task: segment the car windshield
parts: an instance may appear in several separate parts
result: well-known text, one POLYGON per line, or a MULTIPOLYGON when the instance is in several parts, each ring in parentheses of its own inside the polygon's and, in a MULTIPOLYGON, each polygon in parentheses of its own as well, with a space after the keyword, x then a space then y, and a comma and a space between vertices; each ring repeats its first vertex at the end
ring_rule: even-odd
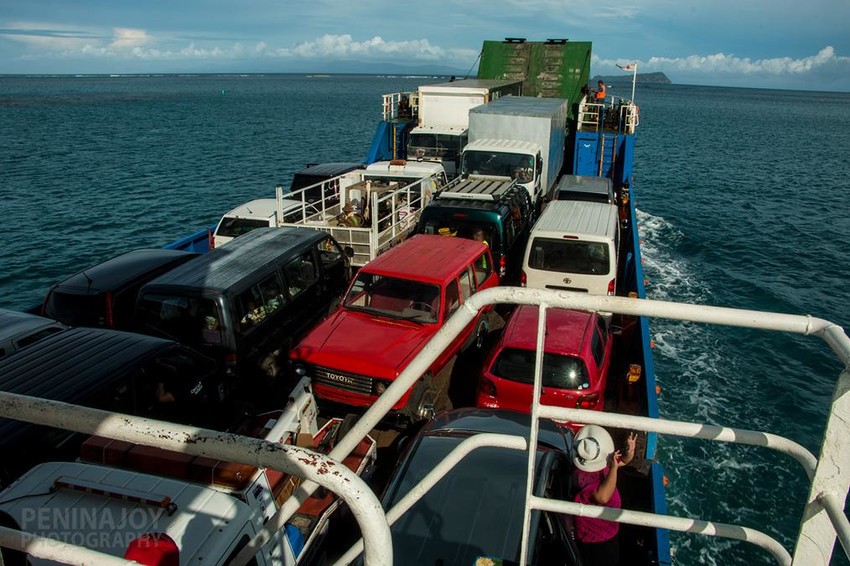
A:
POLYGON ((377 275, 361 271, 353 283, 345 300, 345 307, 381 316, 386 316, 424 323, 434 323, 439 322, 441 290, 439 286, 399 278, 377 275))
MULTIPOLYGON (((400 564, 474 564, 477 556, 489 556, 515 560, 520 549, 527 471, 527 456, 524 452, 483 446, 465 457, 391 527, 394 562, 400 564)), ((384 507, 390 509, 445 457, 465 437, 441 436, 425 436, 402 472, 402 477, 387 496, 384 507)), ((543 452, 538 450, 538 463, 543 452)))
MULTIPOLYGON (((563 389, 583 389, 589 387, 588 374, 584 361, 576 357, 551 353, 543 353, 542 386, 563 389)), ((491 373, 498 377, 522 383, 534 384, 535 351, 522 349, 506 348, 498 356, 492 366, 491 373)))

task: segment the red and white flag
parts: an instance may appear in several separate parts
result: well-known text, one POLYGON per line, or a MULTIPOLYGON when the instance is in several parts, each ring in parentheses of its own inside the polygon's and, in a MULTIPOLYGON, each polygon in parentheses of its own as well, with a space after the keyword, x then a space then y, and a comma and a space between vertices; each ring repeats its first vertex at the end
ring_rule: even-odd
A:
POLYGON ((632 64, 627 64, 624 66, 622 66, 618 64, 616 66, 621 69, 624 70, 631 71, 635 69, 637 65, 636 63, 632 64))

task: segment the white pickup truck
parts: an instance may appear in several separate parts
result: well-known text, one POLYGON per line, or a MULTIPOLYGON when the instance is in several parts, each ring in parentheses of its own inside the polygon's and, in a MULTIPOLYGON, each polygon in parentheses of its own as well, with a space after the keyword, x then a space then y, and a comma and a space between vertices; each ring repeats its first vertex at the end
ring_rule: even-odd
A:
POLYGON ((360 267, 391 247, 399 243, 413 232, 422 209, 430 202, 434 194, 447 183, 445 171, 441 163, 395 160, 372 163, 364 169, 355 170, 296 191, 283 193, 283 187, 277 187, 276 195, 279 205, 279 226, 307 227, 328 232, 345 248, 350 247, 353 251, 351 266, 360 267), (293 206, 293 202, 303 204, 293 206))
MULTIPOLYGON (((147 564, 225 565, 265 524, 300 483, 300 479, 272 470, 184 454, 93 436, 83 445, 78 462, 50 462, 34 467, 0 493, 0 525, 17 529, 28 535, 41 536, 147 564)), ((296 444, 323 452, 331 450, 341 423, 333 418, 318 431, 316 405, 307 379, 296 387, 285 409, 260 415, 237 433, 277 442, 296 444)), ((342 502, 333 493, 325 493, 308 498, 282 530, 254 556, 257 565, 293 565, 309 561, 319 549, 319 543, 327 531, 329 518, 342 502)), ((368 435, 343 463, 360 475, 370 473, 376 454, 376 444, 368 435)), ((2 548, 0 564, 24 564, 19 553, 2 548)), ((31 556, 27 564, 54 564, 31 556)))

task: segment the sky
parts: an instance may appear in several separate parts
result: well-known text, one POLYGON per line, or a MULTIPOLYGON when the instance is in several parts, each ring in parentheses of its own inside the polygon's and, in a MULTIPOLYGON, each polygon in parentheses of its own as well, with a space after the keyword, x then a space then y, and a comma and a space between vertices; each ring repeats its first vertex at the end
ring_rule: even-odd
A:
POLYGON ((663 72, 676 84, 687 84, 850 92, 850 0, 447 0, 392 2, 369 0, 0 0, 0 74, 89 74, 335 72, 442 72, 461 75, 474 72, 482 41, 521 36, 534 41, 558 38, 593 42, 591 75, 619 74, 616 64, 638 63, 638 72, 663 72))

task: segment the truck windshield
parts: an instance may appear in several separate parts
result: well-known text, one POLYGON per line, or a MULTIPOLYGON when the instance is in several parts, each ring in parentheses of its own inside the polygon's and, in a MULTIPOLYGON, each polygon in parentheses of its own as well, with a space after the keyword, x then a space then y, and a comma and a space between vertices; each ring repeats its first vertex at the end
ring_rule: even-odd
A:
POLYGON ((408 155, 413 158, 422 158, 455 159, 465 143, 466 135, 455 134, 417 133, 410 135, 408 143, 408 155))
POLYGON ((424 323, 435 323, 439 321, 441 290, 439 286, 398 278, 365 273, 361 271, 351 286, 344 303, 346 308, 366 312, 380 316, 386 316, 424 323))
POLYGON ((478 150, 464 151, 462 162, 462 175, 476 175, 495 176, 511 178, 523 183, 530 182, 534 177, 534 159, 532 155, 525 154, 505 153, 478 150))

